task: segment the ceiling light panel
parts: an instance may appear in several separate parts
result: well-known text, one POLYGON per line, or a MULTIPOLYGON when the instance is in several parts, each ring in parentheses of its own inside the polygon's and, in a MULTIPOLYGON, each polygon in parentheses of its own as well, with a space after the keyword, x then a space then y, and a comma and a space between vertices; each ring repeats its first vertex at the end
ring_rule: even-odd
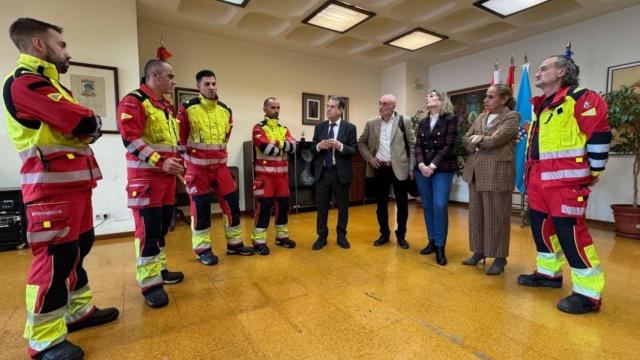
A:
POLYGON ((338 1, 328 1, 301 22, 337 32, 344 33, 372 17, 376 14, 366 10, 349 4, 338 1))
POLYGON ((442 35, 419 28, 417 28, 408 32, 386 42, 384 44, 401 48, 407 50, 414 51, 449 38, 446 36, 442 35))
POLYGON ((483 0, 474 2, 474 5, 493 14, 504 18, 524 11, 536 6, 540 5, 551 0, 483 0))

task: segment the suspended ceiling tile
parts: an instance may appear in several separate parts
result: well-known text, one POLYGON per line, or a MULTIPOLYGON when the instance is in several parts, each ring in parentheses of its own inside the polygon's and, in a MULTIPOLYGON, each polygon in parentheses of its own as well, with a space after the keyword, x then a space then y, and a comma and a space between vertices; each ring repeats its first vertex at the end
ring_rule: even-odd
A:
POLYGON ((355 38, 347 36, 343 36, 330 43, 326 46, 327 48, 344 52, 351 54, 358 52, 370 45, 370 42, 355 38))
POLYGON ((280 19, 269 15, 255 12, 251 12, 243 16, 236 26, 240 29, 251 31, 261 35, 265 34, 268 36, 275 36, 281 33, 289 27, 289 21, 280 19))
POLYGON ((563 1, 551 1, 544 3, 529 10, 513 16, 510 20, 526 25, 538 24, 552 20, 555 18, 567 16, 570 13, 580 9, 581 5, 571 0, 565 0, 563 1))
POLYGON ((334 36, 334 33, 314 27, 306 25, 300 25, 286 35, 285 38, 292 41, 302 44, 314 46, 317 46, 325 42, 334 36))
POLYGON ((468 39, 475 42, 488 42, 499 38, 505 36, 512 34, 516 29, 514 26, 505 22, 496 22, 489 24, 465 33, 459 35, 464 39, 468 39))
POLYGON ((360 7, 371 10, 371 8, 375 8, 386 7, 398 2, 400 0, 357 0, 353 1, 343 1, 360 7))
POLYGON ((320 6, 321 2, 318 0, 311 1, 289 0, 254 0, 257 7, 261 9, 272 13, 279 14, 283 16, 294 17, 300 16, 307 13, 320 6))
POLYGON ((221 2, 206 0, 180 0, 177 11, 181 14, 193 17, 215 25, 224 25, 229 23, 237 11, 236 7, 227 5, 221 2))
POLYGON ((426 47, 425 50, 432 53, 436 53, 442 55, 448 55, 467 48, 468 45, 456 40, 447 39, 448 40, 437 43, 431 46, 426 47))
POLYGON ((468 8, 466 9, 462 9, 442 17, 433 22, 428 22, 425 26, 437 32, 448 34, 452 34, 469 30, 481 25, 491 20, 491 15, 483 11, 472 8, 468 8))
POLYGON ((354 35, 364 38, 370 39, 387 40, 397 35, 402 31, 408 29, 408 26, 400 22, 387 18, 377 16, 369 20, 368 20, 354 28, 351 32, 354 35))
POLYGON ((405 51, 395 48, 387 46, 378 46, 362 53, 363 56, 376 60, 387 60, 400 55, 407 53, 405 51))
POLYGON ((428 0, 406 0, 391 9, 391 12, 406 18, 411 19, 414 21, 425 21, 441 15, 451 10, 457 6, 454 1, 428 0))

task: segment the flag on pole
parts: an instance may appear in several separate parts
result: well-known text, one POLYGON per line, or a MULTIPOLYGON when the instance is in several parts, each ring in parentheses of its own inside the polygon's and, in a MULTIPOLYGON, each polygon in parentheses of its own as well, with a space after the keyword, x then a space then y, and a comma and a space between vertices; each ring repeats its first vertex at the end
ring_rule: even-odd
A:
POLYGON ((490 85, 498 84, 502 83, 501 78, 501 76, 499 66, 497 60, 494 64, 494 70, 490 83, 490 85))
POLYGON ((520 115, 518 139, 516 146, 515 163, 516 169, 515 186, 521 193, 525 193, 526 189, 524 181, 524 166, 526 154, 526 148, 528 137, 528 132, 533 113, 533 108, 530 100, 531 98, 531 90, 528 73, 529 63, 522 64, 522 73, 517 96, 516 110, 520 115))
POLYGON ((512 55, 511 57, 510 61, 510 65, 505 83, 505 84, 511 88, 513 88, 513 86, 515 82, 515 71, 516 67, 514 63, 514 59, 512 55))

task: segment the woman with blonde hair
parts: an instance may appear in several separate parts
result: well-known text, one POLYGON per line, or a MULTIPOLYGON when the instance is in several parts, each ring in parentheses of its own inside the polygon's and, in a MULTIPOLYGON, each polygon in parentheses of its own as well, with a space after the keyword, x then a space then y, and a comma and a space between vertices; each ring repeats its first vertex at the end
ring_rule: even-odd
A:
POLYGON ((422 201, 425 221, 428 237, 428 245, 420 252, 425 256, 435 251, 437 264, 445 266, 447 262, 444 250, 448 231, 448 204, 453 177, 459 166, 455 152, 458 130, 458 123, 457 118, 453 113, 453 105, 445 92, 434 89, 428 92, 425 101, 427 116, 420 121, 416 136, 415 154, 416 158, 416 180, 422 201))
POLYGON ((518 133, 519 115, 514 111, 515 103, 511 88, 503 84, 496 84, 488 88, 484 102, 485 111, 474 122, 464 137, 464 145, 470 155, 465 164, 463 178, 469 185, 469 246, 474 255, 463 261, 464 265, 475 265, 486 257, 496 258, 490 268, 486 270, 486 275, 498 275, 504 270, 507 260, 509 246, 511 199, 515 177, 515 145, 518 133))

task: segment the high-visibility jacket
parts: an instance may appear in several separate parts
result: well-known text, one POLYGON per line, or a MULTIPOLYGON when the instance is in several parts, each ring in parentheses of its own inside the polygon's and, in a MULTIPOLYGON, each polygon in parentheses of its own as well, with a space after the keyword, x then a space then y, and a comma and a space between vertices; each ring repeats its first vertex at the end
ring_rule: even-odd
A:
POLYGON ((94 138, 88 135, 97 133, 100 125, 93 111, 79 104, 70 91, 59 83, 57 70, 54 64, 27 54, 21 54, 17 63, 18 67, 5 78, 3 89, 4 107, 8 134, 16 149, 23 163, 20 171, 23 200, 28 203, 42 198, 95 187, 97 180, 102 178, 101 173, 89 144, 94 138))
POLYGON ((128 170, 144 169, 153 172, 163 172, 162 165, 166 158, 177 156, 179 127, 174 115, 173 106, 165 99, 158 99, 147 85, 143 84, 141 88, 130 93, 121 100, 118 107, 117 115, 118 127, 127 151, 126 157, 128 170))
POLYGON ((277 119, 272 119, 265 117, 263 121, 255 125, 253 129, 253 135, 252 137, 256 152, 255 171, 256 175, 288 174, 288 168, 287 153, 295 151, 296 141, 292 136, 287 127, 279 123, 277 119))
POLYGON ((539 151, 539 162, 543 187, 547 187, 588 184, 604 170, 607 159, 611 134, 608 121, 607 104, 601 96, 594 92, 583 88, 569 87, 563 87, 557 92, 549 105, 542 108, 545 100, 544 96, 535 97, 531 99, 535 110, 529 132, 529 141, 527 145, 527 159, 530 160, 530 152, 533 143, 537 138, 539 151), (537 136, 532 136, 533 131, 538 131, 537 136))
POLYGON ((217 99, 211 100, 201 95, 190 100, 182 105, 178 113, 178 120, 180 124, 180 143, 186 150, 183 156, 188 165, 204 166, 227 163, 227 145, 233 125, 232 111, 227 105, 217 99))

